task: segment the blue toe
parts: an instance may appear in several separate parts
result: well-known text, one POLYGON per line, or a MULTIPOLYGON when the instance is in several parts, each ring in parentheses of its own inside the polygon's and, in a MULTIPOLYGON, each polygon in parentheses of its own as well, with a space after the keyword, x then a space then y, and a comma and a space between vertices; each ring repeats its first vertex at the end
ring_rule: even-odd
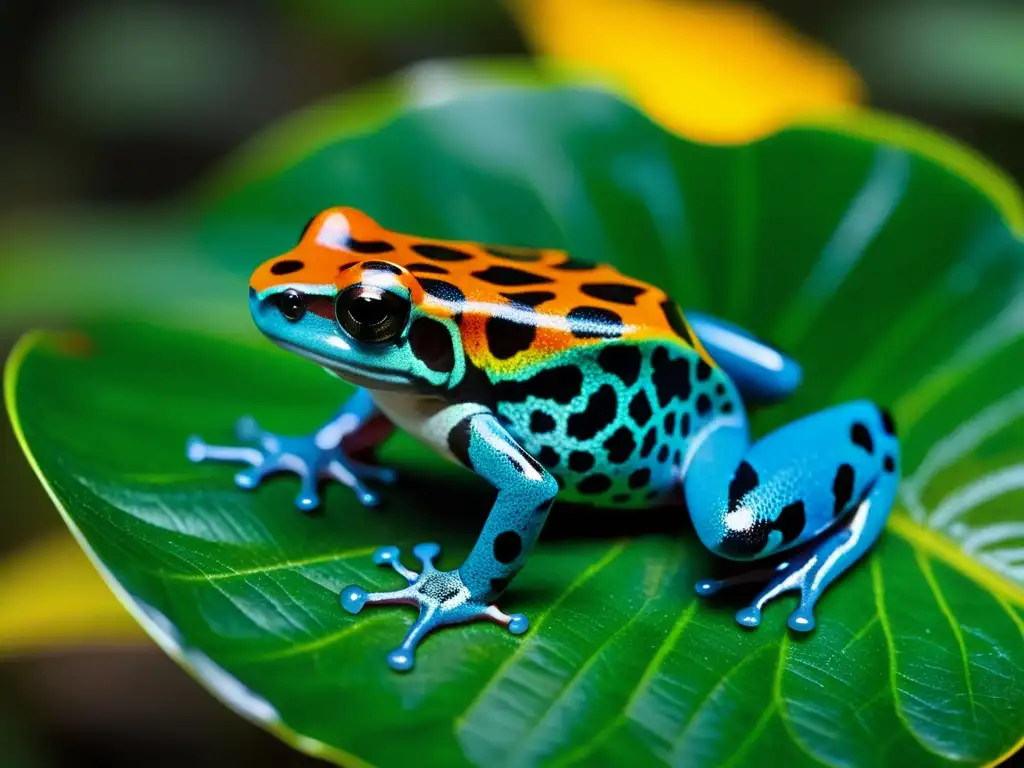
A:
POLYGON ((341 603, 344 609, 353 614, 358 614, 367 602, 368 594, 363 588, 354 585, 345 588, 341 594, 341 603))
POLYGON ((760 625, 761 621, 761 610, 752 606, 740 610, 735 614, 735 618, 738 623, 747 627, 756 627, 760 625))
POLYGON ((200 462, 205 458, 206 452, 206 445, 204 441, 197 436, 192 436, 188 438, 186 445, 186 454, 188 459, 193 462, 200 462))
POLYGON ((705 579, 696 583, 694 588, 696 593, 701 596, 710 596, 715 594, 721 589, 721 584, 717 580, 705 579))
POLYGON ((790 616, 787 622, 788 626, 794 631, 807 632, 811 631, 815 628, 816 623, 812 613, 808 610, 804 610, 796 609, 790 616))
POLYGON ((383 565, 388 564, 395 560, 399 557, 400 552, 398 546, 381 546, 372 555, 373 562, 377 565, 383 565))
POLYGON ((390 667, 396 671, 409 671, 413 666, 414 661, 413 656, 409 652, 399 649, 388 654, 387 661, 390 667))
POLYGON ((424 542, 415 545, 412 551, 414 556, 421 560, 431 561, 439 555, 440 551, 440 545, 432 542, 424 542))
POLYGON ((511 614, 508 629, 512 634, 520 635, 526 632, 529 627, 529 622, 526 616, 522 614, 511 614))

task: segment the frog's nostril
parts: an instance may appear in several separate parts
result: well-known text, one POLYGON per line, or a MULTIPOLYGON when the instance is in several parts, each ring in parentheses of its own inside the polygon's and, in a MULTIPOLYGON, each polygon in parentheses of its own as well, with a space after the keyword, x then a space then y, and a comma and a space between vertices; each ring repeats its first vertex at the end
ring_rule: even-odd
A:
POLYGON ((275 295, 276 305, 283 316, 290 322, 297 322, 306 314, 307 304, 304 296, 294 289, 290 289, 282 293, 275 295))

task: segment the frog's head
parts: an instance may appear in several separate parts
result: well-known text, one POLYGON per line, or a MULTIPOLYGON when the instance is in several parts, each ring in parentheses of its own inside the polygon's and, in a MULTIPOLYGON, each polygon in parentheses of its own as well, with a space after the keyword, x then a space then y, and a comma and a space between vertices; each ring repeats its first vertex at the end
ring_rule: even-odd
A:
POLYGON ((276 344, 310 359, 341 378, 372 389, 420 391, 444 387, 461 376, 465 366, 456 319, 458 306, 433 297, 426 301, 422 284, 403 266, 387 259, 394 246, 378 237, 382 230, 367 215, 350 208, 331 208, 311 219, 293 250, 259 265, 250 279, 250 307, 256 326, 276 344))

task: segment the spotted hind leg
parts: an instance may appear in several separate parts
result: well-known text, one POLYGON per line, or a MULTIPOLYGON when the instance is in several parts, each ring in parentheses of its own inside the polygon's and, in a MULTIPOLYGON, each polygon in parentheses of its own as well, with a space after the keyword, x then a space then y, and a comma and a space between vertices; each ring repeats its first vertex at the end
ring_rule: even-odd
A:
POLYGON ((793 555, 768 572, 748 573, 724 581, 702 580, 695 587, 699 595, 711 595, 729 586, 767 578, 769 582, 752 603, 735 615, 740 625, 759 626, 764 605, 786 592, 799 591, 801 601, 787 622, 793 630, 808 631, 815 627, 814 607, 831 583, 866 553, 881 534, 893 503, 898 482, 899 449, 891 416, 870 403, 861 401, 828 409, 785 426, 744 450, 737 435, 725 430, 713 434, 698 448, 687 471, 686 496, 698 535, 711 551, 734 560, 753 561, 792 549, 793 555))

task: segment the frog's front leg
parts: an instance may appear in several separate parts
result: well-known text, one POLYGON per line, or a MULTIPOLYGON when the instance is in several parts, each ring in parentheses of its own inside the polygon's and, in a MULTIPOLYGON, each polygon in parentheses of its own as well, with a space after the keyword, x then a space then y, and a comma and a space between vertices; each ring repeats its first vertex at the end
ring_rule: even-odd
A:
POLYGON ((407 587, 392 592, 368 593, 359 586, 348 586, 341 594, 342 605, 351 613, 357 613, 367 604, 406 603, 419 607, 419 616, 399 647, 387 656, 391 667, 402 672, 413 667, 415 648, 427 633, 441 626, 488 618, 518 635, 529 627, 525 616, 505 614, 492 604, 520 570, 541 531, 558 490, 556 480, 515 441, 489 410, 477 405, 457 405, 445 409, 430 417, 423 434, 440 437, 453 457, 497 487, 497 497, 477 541, 464 563, 455 571, 437 571, 432 564, 440 549, 433 543, 419 544, 412 551, 424 566, 418 574, 401 565, 396 547, 382 547, 373 557, 378 564, 391 566, 409 582, 407 587))
MULTIPOLYGON (((819 412, 778 429, 748 448, 745 426, 724 424, 710 432, 695 450, 686 472, 685 495, 696 530, 706 548, 733 560, 754 560, 805 545, 766 575, 771 580, 750 606, 737 612, 737 622, 747 626, 758 626, 764 604, 784 593, 799 590, 801 601, 787 622, 793 630, 808 631, 815 627, 813 608, 827 587, 869 550, 881 533, 895 497, 898 482, 899 448, 892 417, 870 402, 859 401, 819 412)), ((751 573, 723 581, 703 580, 695 587, 700 595, 711 595, 726 586, 753 580, 751 573)))
POLYGON ((301 485, 295 503, 300 510, 310 511, 321 505, 317 485, 321 479, 333 479, 352 489, 361 503, 370 507, 379 503, 378 495, 364 484, 365 479, 386 483, 394 482, 394 472, 389 469, 356 461, 349 455, 361 448, 375 447, 391 433, 393 427, 378 409, 368 391, 360 388, 343 406, 333 418, 313 434, 295 437, 282 436, 262 430, 252 417, 241 417, 236 426, 237 438, 250 445, 234 446, 209 445, 198 437, 191 437, 187 444, 187 455, 193 462, 206 461, 242 462, 251 465, 235 474, 235 484, 244 489, 256 488, 267 475, 288 470, 299 476, 301 485))

